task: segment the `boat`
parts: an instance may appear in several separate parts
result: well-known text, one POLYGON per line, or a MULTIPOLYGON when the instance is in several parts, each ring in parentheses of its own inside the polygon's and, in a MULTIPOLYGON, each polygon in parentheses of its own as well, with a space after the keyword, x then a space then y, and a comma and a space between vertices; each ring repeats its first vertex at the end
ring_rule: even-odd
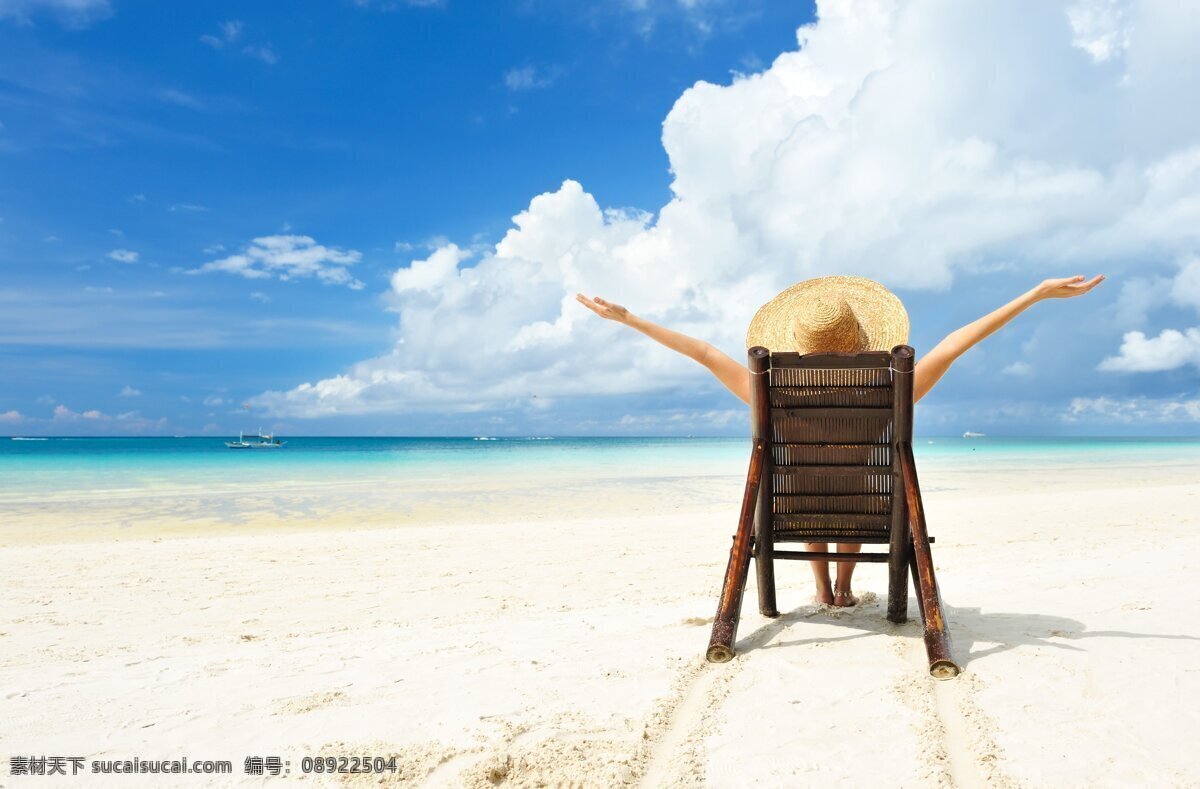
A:
POLYGON ((277 438, 272 434, 263 434, 260 428, 257 434, 253 436, 246 436, 240 432, 238 441, 226 441, 225 444, 228 448, 237 449, 280 448, 287 443, 277 438))
POLYGON ((972 438, 985 437, 985 434, 981 432, 965 431, 962 438, 972 438))

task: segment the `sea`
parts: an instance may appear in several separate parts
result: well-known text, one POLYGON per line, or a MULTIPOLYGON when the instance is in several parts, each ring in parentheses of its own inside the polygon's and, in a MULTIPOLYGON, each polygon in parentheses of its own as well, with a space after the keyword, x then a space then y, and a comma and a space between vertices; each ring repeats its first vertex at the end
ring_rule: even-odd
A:
MULTIPOLYGON (((747 438, 503 437, 483 436, 454 438, 289 437, 280 449, 227 449, 224 438, 202 437, 176 438, 0 437, 0 500, 16 495, 25 498, 42 493, 121 491, 166 487, 233 489, 289 483, 327 483, 333 481, 413 483, 462 479, 465 486, 478 477, 669 477, 744 474, 750 446, 747 438)), ((1123 465, 1200 464, 1200 438, 1160 437, 1153 438, 929 437, 913 440, 919 469, 1015 469, 1035 467, 1115 467, 1123 465)))

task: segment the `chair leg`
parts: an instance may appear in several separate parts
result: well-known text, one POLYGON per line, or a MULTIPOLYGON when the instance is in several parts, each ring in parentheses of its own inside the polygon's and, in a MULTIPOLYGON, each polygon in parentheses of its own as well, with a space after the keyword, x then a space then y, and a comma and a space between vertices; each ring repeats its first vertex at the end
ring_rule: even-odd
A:
POLYGON ((927 541, 918 539, 914 545, 914 567, 916 571, 917 594, 922 615, 925 641, 931 675, 938 679, 948 679, 958 675, 962 669, 952 660, 950 635, 945 621, 942 604, 933 569, 932 557, 927 541))
POLYGON ((733 647, 740 618, 740 613, 744 591, 748 575, 750 554, 747 550, 743 556, 738 556, 737 537, 731 552, 730 559, 723 584, 718 611, 715 618, 706 657, 709 662, 721 663, 730 661, 735 654, 733 647))
POLYGON ((920 592, 920 585, 915 554, 910 549, 908 560, 908 564, 911 576, 912 587, 915 593, 918 607, 918 615, 923 623, 925 618, 922 596, 920 592))
POLYGON ((919 487, 911 445, 907 442, 901 442, 897 444, 908 523, 911 535, 911 547, 918 599, 924 626, 924 638, 929 659, 930 672, 935 678, 944 679, 956 676, 962 670, 952 661, 949 635, 945 621, 935 575, 919 487))
POLYGON ((736 534, 732 546, 706 657, 709 662, 728 662, 734 655, 733 645, 740 617, 740 611, 749 569, 754 516, 766 445, 760 441, 754 446, 736 534))
MULTIPOLYGON (((774 544, 770 517, 756 517, 755 530, 754 554, 758 587, 759 609, 761 615, 774 618, 780 616, 777 607, 773 556, 774 552, 774 544)), ((764 505, 760 498, 759 507, 764 505)))
MULTIPOLYGON (((905 623, 908 619, 909 566, 912 560, 912 553, 905 539, 898 542, 894 540, 890 547, 889 566, 888 607, 887 619, 894 623, 905 623)), ((913 578, 915 588, 915 574, 913 578)))

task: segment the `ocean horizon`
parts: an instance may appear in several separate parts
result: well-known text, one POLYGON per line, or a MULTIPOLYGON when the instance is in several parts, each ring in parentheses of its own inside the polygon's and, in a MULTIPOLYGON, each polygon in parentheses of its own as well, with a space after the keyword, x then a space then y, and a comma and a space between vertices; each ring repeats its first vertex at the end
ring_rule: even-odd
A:
MULTIPOLYGON (((8 483, 3 497, 47 491, 220 485, 224 487, 298 482, 451 479, 456 475, 508 475, 633 477, 743 475, 749 448, 749 437, 631 437, 529 436, 363 437, 288 436, 280 448, 236 450, 224 446, 229 437, 10 436, 0 441, 0 471, 8 483)), ((1018 468, 1030 465, 1071 466, 1200 462, 1200 437, 1001 437, 921 436, 914 439, 914 451, 921 466, 940 467, 1018 468)))

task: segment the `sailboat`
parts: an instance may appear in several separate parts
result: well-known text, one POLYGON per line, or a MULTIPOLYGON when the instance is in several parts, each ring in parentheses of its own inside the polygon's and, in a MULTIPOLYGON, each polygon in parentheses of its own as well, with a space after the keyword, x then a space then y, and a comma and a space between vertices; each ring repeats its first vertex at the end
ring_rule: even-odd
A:
POLYGON ((256 435, 248 437, 240 432, 238 441, 226 441, 225 444, 228 448, 237 449, 280 448, 287 443, 277 438, 272 434, 262 434, 261 427, 256 435))

